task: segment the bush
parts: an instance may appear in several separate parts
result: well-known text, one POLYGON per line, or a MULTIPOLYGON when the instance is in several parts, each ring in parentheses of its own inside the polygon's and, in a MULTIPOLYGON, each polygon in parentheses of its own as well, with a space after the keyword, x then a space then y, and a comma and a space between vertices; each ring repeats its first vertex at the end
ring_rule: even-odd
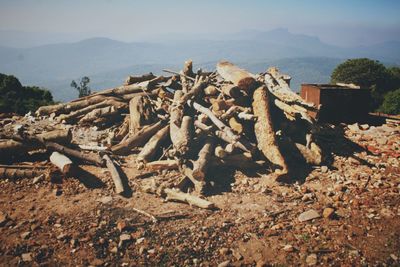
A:
POLYGON ((389 92, 386 94, 385 94, 383 102, 380 108, 379 107, 379 111, 384 113, 389 114, 395 115, 400 114, 400 89, 397 89, 397 90, 389 92))
POLYGON ((361 58, 357 59, 349 59, 337 66, 332 73, 331 78, 332 83, 342 82, 343 83, 355 83, 363 88, 367 88, 371 90, 372 101, 371 106, 371 110, 377 109, 382 103, 385 94, 400 87, 400 68, 396 67, 387 68, 378 61, 373 60, 366 58, 361 58))
POLYGON ((34 112, 39 107, 45 105, 53 104, 53 98, 51 94, 48 90, 34 86, 22 86, 18 79, 11 75, 0 74, 0 113, 16 113, 21 115, 25 114, 30 111, 34 112))

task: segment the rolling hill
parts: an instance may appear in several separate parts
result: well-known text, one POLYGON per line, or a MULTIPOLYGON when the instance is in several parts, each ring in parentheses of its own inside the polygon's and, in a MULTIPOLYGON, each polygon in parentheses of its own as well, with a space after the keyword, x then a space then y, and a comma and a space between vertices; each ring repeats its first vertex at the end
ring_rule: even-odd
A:
POLYGON ((156 42, 137 42, 129 43, 103 38, 93 38, 73 43, 63 43, 39 46, 28 48, 15 48, 0 46, 0 73, 16 75, 24 84, 33 84, 46 87, 52 91, 55 99, 65 101, 76 97, 76 92, 69 87, 71 80, 84 76, 89 76, 92 81, 91 85, 93 89, 100 89, 121 84, 125 76, 129 74, 141 73, 152 71, 156 73, 165 67, 179 69, 184 60, 189 58, 193 59, 195 66, 214 70, 216 61, 226 59, 234 62, 254 72, 265 70, 268 66, 275 65, 293 76, 293 89, 297 89, 301 82, 328 82, 330 74, 334 67, 347 58, 367 57, 395 64, 400 64, 400 42, 389 42, 366 47, 342 48, 323 43, 318 38, 305 35, 293 34, 284 29, 279 29, 267 32, 257 31, 245 31, 234 34, 219 36, 209 40, 160 40, 156 42))

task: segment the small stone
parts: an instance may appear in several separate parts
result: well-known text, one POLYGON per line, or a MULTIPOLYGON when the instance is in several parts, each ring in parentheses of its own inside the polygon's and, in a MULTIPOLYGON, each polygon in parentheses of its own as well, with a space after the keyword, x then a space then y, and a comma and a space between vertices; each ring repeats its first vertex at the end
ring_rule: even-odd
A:
POLYGON ((218 267, 228 267, 230 263, 230 260, 229 260, 222 262, 219 264, 218 263, 218 267))
POLYGON ((313 254, 308 255, 306 259, 306 262, 308 266, 313 266, 317 264, 317 256, 314 252, 313 254))
POLYGON ((110 251, 111 253, 116 254, 118 253, 118 248, 117 247, 113 247, 110 251))
POLYGON ((335 210, 332 208, 325 208, 323 212, 323 217, 326 218, 332 218, 334 214, 335 210))
POLYGON ((292 245, 288 244, 289 245, 285 245, 283 248, 284 251, 289 252, 293 252, 294 251, 294 247, 292 245))
POLYGON ((303 222, 315 219, 320 217, 320 214, 316 211, 314 209, 310 209, 312 210, 309 210, 300 214, 298 218, 300 222, 303 222))
POLYGON ((267 262, 266 261, 261 259, 262 260, 258 260, 256 263, 256 267, 265 267, 269 266, 267 262))
POLYGON ((21 255, 22 259, 22 261, 26 262, 30 262, 34 259, 32 259, 32 254, 30 253, 25 253, 21 255))
POLYGON ((362 124, 358 127, 363 130, 367 130, 371 127, 367 124, 362 124))
POLYGON ((118 222, 117 224, 117 228, 120 232, 124 232, 122 231, 126 230, 127 226, 127 224, 125 220, 122 220, 118 222))
POLYGON ((155 252, 155 249, 149 249, 148 252, 147 250, 148 254, 152 255, 150 254, 155 254, 156 250, 155 252))
POLYGON ((394 254, 390 254, 390 257, 393 259, 391 260, 398 261, 398 257, 394 254))
POLYGON ((32 232, 27 231, 29 232, 25 232, 21 234, 21 238, 24 239, 28 239, 30 237, 31 233, 32 232))
POLYGON ((90 262, 90 265, 95 266, 101 266, 105 263, 100 259, 96 259, 98 258, 95 259, 90 262))
POLYGON ((265 223, 261 223, 259 226, 259 229, 262 230, 266 228, 266 224, 265 223))
POLYGON ((131 239, 131 235, 127 234, 123 234, 121 235, 120 236, 120 241, 124 242, 125 241, 130 241, 131 239))
POLYGON ((320 169, 322 173, 327 173, 328 171, 328 167, 326 166, 321 166, 320 169))
POLYGON ((103 204, 106 204, 112 201, 112 197, 110 196, 107 196, 103 197, 97 200, 103 204))

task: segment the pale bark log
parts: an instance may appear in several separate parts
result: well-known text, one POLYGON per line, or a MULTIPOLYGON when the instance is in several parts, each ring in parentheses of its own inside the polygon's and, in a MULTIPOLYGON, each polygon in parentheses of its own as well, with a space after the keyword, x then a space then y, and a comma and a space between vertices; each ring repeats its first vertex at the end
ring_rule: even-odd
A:
POLYGON ((129 153, 133 147, 140 146, 144 145, 152 135, 153 135, 164 126, 162 121, 160 121, 152 125, 144 127, 143 129, 139 131, 134 135, 131 136, 125 140, 114 146, 111 149, 112 152, 119 155, 125 155, 129 153))
POLYGON ((178 162, 175 160, 158 160, 160 161, 155 161, 149 162, 145 164, 145 168, 152 171, 159 170, 177 170, 179 167, 178 162))
POLYGON ((16 168, 0 167, 0 179, 9 179, 28 178, 33 178, 45 173, 45 170, 41 169, 33 169, 21 168, 23 169, 16 168))
POLYGON ((253 96, 253 105, 254 114, 258 117, 257 121, 254 126, 255 132, 256 137, 258 142, 258 147, 267 159, 273 164, 279 167, 282 174, 288 171, 286 162, 283 156, 280 151, 276 138, 274 129, 271 118, 270 100, 269 91, 265 86, 261 86, 254 91, 253 96))
POLYGON ((55 130, 47 132, 42 133, 37 135, 37 137, 44 141, 49 141, 59 143, 68 143, 71 141, 72 137, 72 135, 70 129, 57 129, 59 130, 55 130))
POLYGON ((153 73, 149 72, 151 73, 140 75, 142 76, 128 76, 125 81, 124 85, 130 85, 136 83, 138 83, 154 79, 155 78, 156 78, 153 73))
POLYGON ((242 134, 244 129, 242 124, 234 117, 231 117, 229 120, 229 125, 232 129, 235 132, 240 135, 241 134, 242 134))
POLYGON ((82 109, 91 105, 99 103, 107 99, 104 96, 100 95, 96 96, 92 96, 87 98, 82 99, 78 99, 74 101, 55 105, 45 106, 40 107, 36 112, 36 115, 39 116, 49 115, 53 113, 57 114, 55 115, 69 113, 76 110, 81 109, 82 109))
POLYGON ((132 98, 129 103, 130 118, 129 129, 130 134, 134 134, 138 131, 145 125, 152 121, 154 112, 152 107, 150 103, 147 98, 148 97, 142 96, 139 96, 132 98))
POLYGON ((53 152, 50 157, 50 162, 56 166, 62 173, 66 175, 71 173, 73 163, 69 158, 62 154, 58 152, 53 152))
POLYGON ((78 123, 81 124, 92 122, 99 119, 99 118, 108 117, 116 114, 119 112, 112 106, 108 106, 106 107, 95 109, 88 113, 80 119, 78 123))
POLYGON ((115 186, 115 191, 117 194, 121 194, 125 192, 125 190, 124 185, 116 167, 115 166, 111 158, 110 158, 107 154, 103 156, 103 158, 105 161, 105 163, 111 175, 111 177, 115 186))
POLYGON ((208 86, 204 89, 204 91, 205 95, 212 96, 217 95, 219 91, 218 91, 214 85, 210 85, 208 86))
POLYGON ((85 153, 72 149, 66 147, 56 143, 52 142, 44 142, 45 147, 48 149, 56 151, 66 155, 74 157, 82 160, 86 162, 100 166, 103 166, 103 161, 99 155, 90 153, 85 153))
POLYGON ((206 209, 213 209, 215 208, 215 204, 206 200, 200 198, 186 193, 184 193, 177 189, 172 189, 166 188, 163 190, 166 195, 166 200, 169 201, 178 201, 188 203, 189 205, 198 207, 206 209))
POLYGON ((205 181, 207 172, 209 165, 209 161, 212 154, 213 148, 213 142, 211 138, 207 138, 204 145, 201 149, 198 155, 198 159, 193 163, 193 169, 192 173, 194 178, 197 180, 201 181, 205 181))
POLYGON ((222 61, 217 64, 217 71, 226 81, 230 81, 231 82, 242 90, 246 91, 247 92, 251 90, 255 86, 256 82, 254 75, 247 71, 238 67, 235 65, 229 62, 225 61, 222 61))
POLYGON ((217 127, 217 128, 221 130, 216 132, 216 135, 229 143, 231 143, 235 146, 245 151, 249 152, 253 152, 254 148, 254 146, 245 140, 240 138, 241 137, 233 133, 232 129, 231 129, 227 126, 212 113, 212 111, 204 107, 197 103, 192 101, 188 101, 189 106, 193 107, 196 110, 208 116, 210 119, 217 127))
POLYGON ((169 130, 169 125, 166 126, 160 130, 152 137, 150 139, 142 149, 137 158, 138 161, 142 162, 146 162, 151 161, 161 144, 168 136, 169 130))
POLYGON ((223 93, 224 94, 230 97, 234 98, 242 96, 242 92, 241 94, 240 89, 238 86, 230 84, 224 84, 221 89, 223 93))

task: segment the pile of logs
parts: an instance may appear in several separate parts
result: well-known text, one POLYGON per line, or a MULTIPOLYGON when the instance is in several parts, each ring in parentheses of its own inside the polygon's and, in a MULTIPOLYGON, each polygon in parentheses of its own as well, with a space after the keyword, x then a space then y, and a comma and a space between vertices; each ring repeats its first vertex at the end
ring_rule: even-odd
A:
MULTIPOLYGON (((135 155, 135 167, 153 170, 180 170, 183 181, 189 182, 196 192, 202 193, 214 165, 236 169, 259 168, 277 173, 277 177, 290 174, 299 164, 318 165, 322 162, 322 152, 317 140, 318 128, 314 118, 309 115, 317 112, 318 108, 306 102, 290 89, 290 76, 280 73, 276 67, 269 68, 266 72, 255 75, 226 61, 218 62, 215 72, 193 71, 191 60, 185 62, 182 71, 163 70, 172 76, 156 76, 151 73, 127 78, 123 86, 98 92, 71 102, 41 107, 36 112, 36 120, 50 120, 56 125, 63 125, 58 130, 28 133, 20 129, 8 134, 2 133, 0 144, 1 156, 36 149, 45 149, 53 153, 49 159, 65 174, 70 173, 72 161, 67 157, 108 168, 115 183, 117 194, 125 190, 114 163, 115 158, 135 155), (89 146, 84 143, 71 145, 70 128, 94 127, 108 132, 107 146, 89 146), (82 151, 89 148, 90 152, 82 151)), ((193 196, 167 187, 160 190, 153 188, 146 190, 174 199, 190 202, 193 196)), ((206 203, 200 203, 204 207, 211 207, 206 203)))

